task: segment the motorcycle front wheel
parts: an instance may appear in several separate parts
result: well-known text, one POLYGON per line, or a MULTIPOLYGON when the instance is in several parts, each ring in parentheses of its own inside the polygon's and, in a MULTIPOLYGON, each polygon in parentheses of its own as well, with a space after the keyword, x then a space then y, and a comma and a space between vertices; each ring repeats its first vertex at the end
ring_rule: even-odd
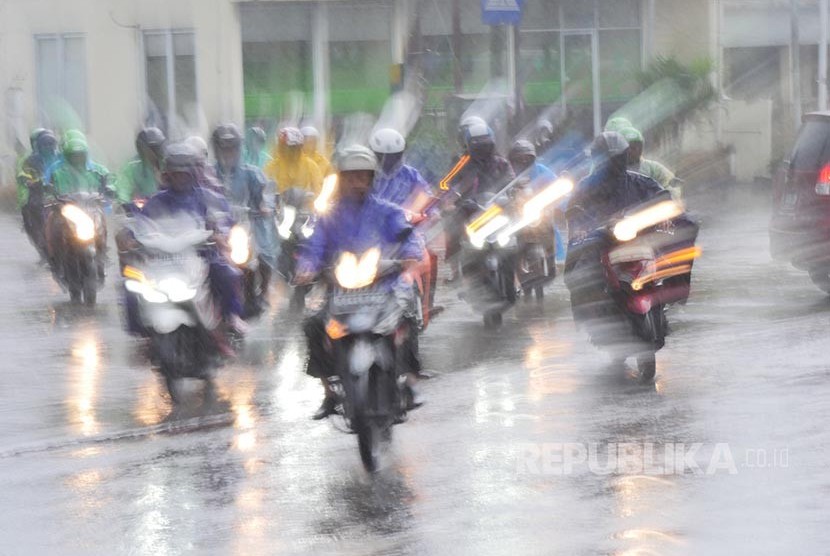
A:
POLYGON ((174 403, 178 402, 179 398, 176 386, 179 378, 203 378, 207 369, 207 357, 206 350, 202 343, 199 329, 183 326, 168 334, 160 334, 153 336, 152 341, 153 356, 158 363, 159 370, 165 379, 169 394, 174 403))
POLYGON ((367 472, 374 473, 379 467, 379 461, 381 438, 380 431, 375 423, 370 419, 359 418, 351 424, 358 437, 358 444, 359 452, 363 465, 367 472))

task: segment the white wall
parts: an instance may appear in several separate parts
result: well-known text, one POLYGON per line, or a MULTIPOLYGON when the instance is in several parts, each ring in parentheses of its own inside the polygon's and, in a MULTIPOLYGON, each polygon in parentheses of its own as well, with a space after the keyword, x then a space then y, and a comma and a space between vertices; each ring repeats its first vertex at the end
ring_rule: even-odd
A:
POLYGON ((84 33, 86 40, 88 135, 98 158, 114 171, 133 154, 134 137, 141 124, 144 103, 143 56, 140 39, 142 30, 178 28, 195 30, 197 89, 202 112, 200 132, 222 120, 242 123, 243 109, 241 40, 236 4, 229 0, 9 0, 0 4, 0 85, 4 94, 4 104, 0 119, 0 162, 3 166, 3 183, 8 184, 10 167, 16 157, 13 135, 24 135, 18 139, 28 145, 28 132, 37 125, 35 47, 34 35, 39 34, 84 33))

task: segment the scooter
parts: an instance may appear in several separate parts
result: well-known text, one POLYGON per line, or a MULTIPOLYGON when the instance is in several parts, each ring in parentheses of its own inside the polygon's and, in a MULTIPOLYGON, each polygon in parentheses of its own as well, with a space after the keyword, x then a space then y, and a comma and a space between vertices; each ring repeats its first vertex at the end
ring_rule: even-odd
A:
POLYGON ((56 244, 52 246, 55 260, 53 271, 56 280, 67 290, 73 303, 79 303, 82 299, 86 305, 95 305, 97 298, 97 290, 103 285, 105 276, 104 269, 107 235, 106 223, 103 210, 104 197, 97 193, 80 192, 58 197, 55 201, 45 206, 51 211, 49 225, 52 229, 50 236, 56 244))
MULTIPOLYGON (((281 247, 277 265, 277 272, 285 279, 288 284, 292 284, 296 270, 296 265, 301 245, 313 235, 317 218, 310 205, 314 199, 313 193, 297 188, 292 188, 280 195, 280 219, 277 226, 277 231, 281 240, 281 247)), ((310 286, 291 286, 292 290, 289 305, 290 312, 302 312, 305 307, 306 296, 310 290, 310 286)))
POLYGON ((136 296, 141 324, 149 338, 152 357, 164 378, 172 400, 177 404, 180 400, 178 385, 181 379, 192 378, 204 380, 209 391, 213 389, 211 371, 217 359, 217 353, 212 335, 222 321, 208 283, 208 264, 198 252, 210 246, 211 231, 205 228, 203 223, 188 216, 177 217, 166 221, 152 221, 140 216, 133 219, 129 226, 140 247, 130 264, 125 265, 122 271, 125 289, 136 296))
POLYGON ((266 262, 262 261, 255 246, 252 223, 250 216, 252 211, 247 207, 232 207, 234 219, 237 223, 231 228, 228 238, 228 242, 230 249, 230 259, 243 272, 243 292, 244 312, 246 319, 255 318, 263 312, 270 276, 270 269, 266 270, 266 262))

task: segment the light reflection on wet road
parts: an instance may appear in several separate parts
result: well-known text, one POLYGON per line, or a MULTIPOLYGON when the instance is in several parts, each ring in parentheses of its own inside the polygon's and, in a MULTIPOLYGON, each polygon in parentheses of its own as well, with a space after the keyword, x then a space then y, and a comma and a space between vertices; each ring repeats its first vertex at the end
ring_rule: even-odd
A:
POLYGON ((506 554, 653 554, 824 553, 830 537, 826 527, 830 481, 824 460, 830 448, 827 337, 830 303, 802 274, 768 260, 765 203, 740 196, 718 211, 703 211, 704 258, 697 265, 691 303, 672 312, 673 334, 659 357, 656 386, 642 387, 615 368, 574 329, 562 280, 550 287, 544 314, 526 305, 509 314, 502 333, 484 332, 479 319, 447 291, 439 293, 449 310, 435 322, 421 343, 426 365, 438 375, 423 386, 429 402, 395 432, 395 441, 379 476, 367 477, 360 465, 354 436, 342 434, 333 423, 308 420, 320 399, 320 386, 302 374, 304 348, 297 320, 285 316, 283 299, 253 330, 244 357, 219 372, 219 403, 173 413, 157 378, 149 371, 140 346, 122 333, 112 280, 94 310, 71 307, 43 270, 10 216, 0 216, 0 281, 5 288, 0 310, 3 350, 0 443, 0 554, 506 554), (638 470, 594 474, 581 467, 566 475, 532 471, 522 464, 529 448, 561 443, 653 445, 659 462, 668 443, 698 443, 706 455, 719 443, 728 443, 738 473, 652 475, 638 470), (758 467, 762 449, 769 459, 786 449, 788 467, 758 467))

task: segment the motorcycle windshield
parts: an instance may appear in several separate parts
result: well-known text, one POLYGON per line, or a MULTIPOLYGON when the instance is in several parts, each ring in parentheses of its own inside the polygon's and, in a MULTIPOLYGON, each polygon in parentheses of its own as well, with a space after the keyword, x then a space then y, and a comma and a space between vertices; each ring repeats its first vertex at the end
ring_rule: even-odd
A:
POLYGON ((213 232, 205 228, 205 222, 187 213, 177 213, 162 219, 150 219, 142 216, 137 218, 129 225, 137 241, 147 248, 169 253, 178 253, 195 248, 203 244, 211 237, 213 232))

